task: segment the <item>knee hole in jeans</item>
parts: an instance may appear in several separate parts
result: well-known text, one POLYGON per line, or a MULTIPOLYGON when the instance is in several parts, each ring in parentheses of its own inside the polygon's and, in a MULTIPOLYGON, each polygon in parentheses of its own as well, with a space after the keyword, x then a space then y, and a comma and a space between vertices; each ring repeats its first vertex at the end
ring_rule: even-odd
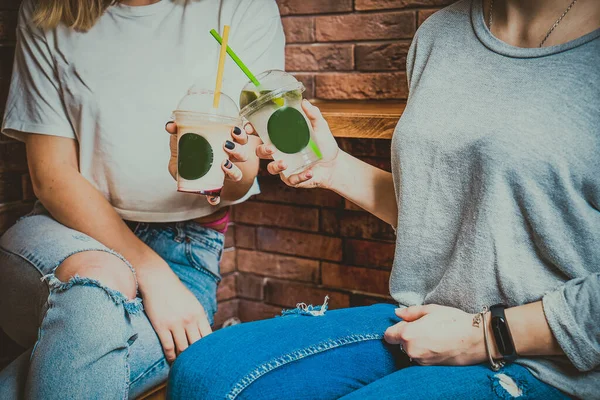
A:
POLYGON ((98 281, 107 287, 121 293, 129 299, 135 299, 137 290, 135 277, 131 269, 125 262, 115 255, 104 251, 84 251, 70 256, 59 265, 54 273, 55 277, 62 282, 66 282, 76 276, 93 279, 98 281))

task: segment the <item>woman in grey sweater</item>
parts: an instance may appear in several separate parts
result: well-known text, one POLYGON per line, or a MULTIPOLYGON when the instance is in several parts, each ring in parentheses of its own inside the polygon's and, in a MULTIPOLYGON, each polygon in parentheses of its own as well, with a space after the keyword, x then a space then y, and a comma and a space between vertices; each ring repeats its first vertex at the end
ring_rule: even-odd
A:
MULTIPOLYGON (((411 46, 407 66, 410 93, 406 109, 392 140, 392 174, 368 165, 339 150, 319 110, 305 102, 304 107, 318 136, 324 159, 318 165, 286 180, 289 185, 302 188, 321 187, 331 189, 397 228, 396 251, 390 289, 400 309, 382 305, 321 313, 298 310, 299 314, 227 328, 193 345, 177 361, 171 375, 170 396, 185 398, 308 398, 312 399, 427 398, 600 398, 600 3, 594 0, 487 0, 463 0, 433 15, 421 26, 411 46)), ((286 169, 282 163, 271 162, 268 170, 275 175, 286 169)), ((256 151, 265 159, 274 150, 264 145, 256 151)))

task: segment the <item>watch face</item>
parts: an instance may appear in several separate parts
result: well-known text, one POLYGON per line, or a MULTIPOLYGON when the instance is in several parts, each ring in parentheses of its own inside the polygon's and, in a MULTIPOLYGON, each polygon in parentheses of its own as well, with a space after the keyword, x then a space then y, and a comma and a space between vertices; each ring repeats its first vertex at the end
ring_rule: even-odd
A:
POLYGON ((494 334, 495 341, 499 351, 503 355, 512 355, 514 352, 514 348, 511 339, 507 324, 504 318, 499 316, 493 316, 491 322, 491 327, 494 334))

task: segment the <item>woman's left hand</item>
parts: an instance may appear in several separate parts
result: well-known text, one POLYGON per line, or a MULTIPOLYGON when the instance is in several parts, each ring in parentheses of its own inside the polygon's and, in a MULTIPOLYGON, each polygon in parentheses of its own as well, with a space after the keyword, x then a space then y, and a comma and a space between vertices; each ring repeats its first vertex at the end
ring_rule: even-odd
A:
POLYGON ((430 305, 414 306, 396 310, 396 314, 402 321, 388 328, 385 333, 385 339, 388 343, 401 345, 404 352, 414 361, 422 365, 472 365, 487 361, 487 356, 483 334, 483 321, 478 328, 472 325, 474 315, 455 308, 431 304, 430 305))
MULTIPOLYGON (((225 178, 235 182, 242 180, 242 171, 233 163, 240 162, 245 162, 248 158, 247 151, 245 146, 248 142, 248 136, 244 129, 238 127, 234 127, 231 132, 231 138, 224 143, 223 147, 225 151, 229 156, 228 160, 223 160, 221 167, 225 173, 225 178)), ((177 179, 178 150, 177 143, 177 126, 175 122, 171 121, 165 125, 165 129, 170 135, 170 158, 168 166, 169 171, 173 178, 177 179)), ((215 196, 213 197, 207 197, 208 202, 213 205, 218 205, 221 197, 215 196)))

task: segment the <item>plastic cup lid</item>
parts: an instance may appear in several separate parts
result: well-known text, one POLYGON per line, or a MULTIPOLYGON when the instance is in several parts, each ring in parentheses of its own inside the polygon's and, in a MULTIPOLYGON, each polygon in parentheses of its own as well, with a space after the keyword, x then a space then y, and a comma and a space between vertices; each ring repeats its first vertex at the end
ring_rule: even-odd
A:
POLYGON ((202 114, 205 116, 215 119, 231 120, 231 122, 240 122, 239 110, 235 101, 225 94, 221 92, 219 104, 217 108, 213 108, 214 91, 194 85, 188 90, 186 95, 182 98, 173 113, 175 116, 175 113, 194 115, 202 114))
POLYGON ((245 117, 251 114, 266 103, 287 92, 297 90, 301 92, 305 90, 304 85, 300 82, 292 75, 284 71, 278 70, 268 70, 256 76, 261 85, 257 88, 250 80, 244 87, 240 95, 241 116, 245 117))

